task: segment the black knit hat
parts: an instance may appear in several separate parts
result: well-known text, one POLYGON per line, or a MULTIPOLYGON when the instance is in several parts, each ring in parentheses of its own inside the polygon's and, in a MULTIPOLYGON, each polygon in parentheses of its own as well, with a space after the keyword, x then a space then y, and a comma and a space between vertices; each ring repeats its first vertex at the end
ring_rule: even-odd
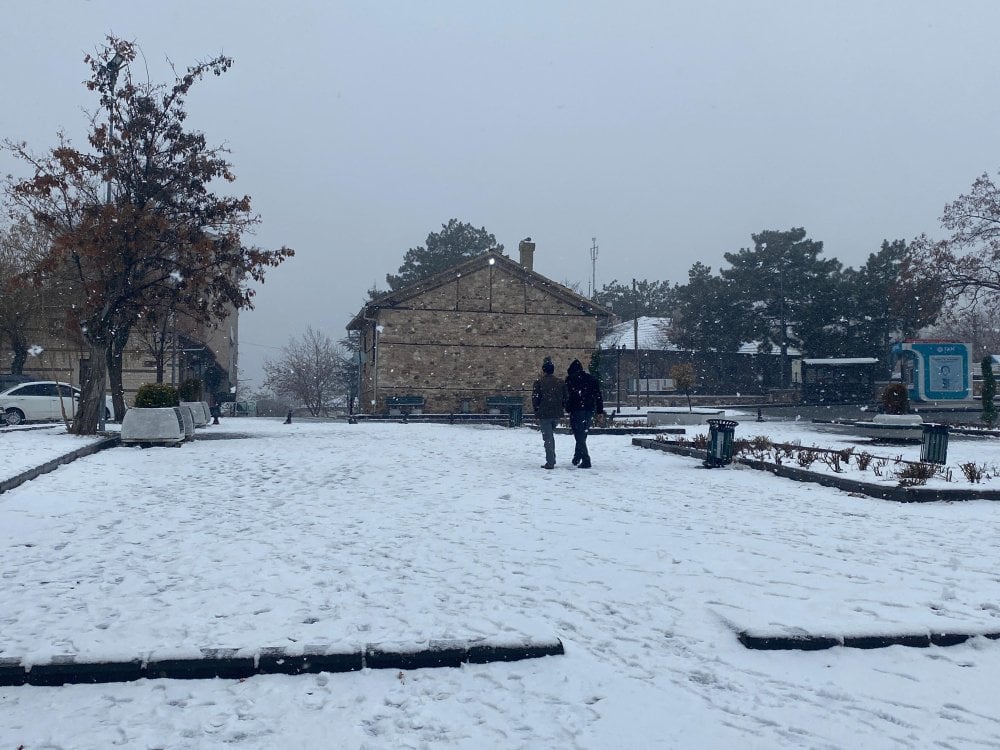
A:
POLYGON ((543 372, 547 374, 554 374, 554 365, 549 357, 545 357, 543 361, 542 368, 543 372))

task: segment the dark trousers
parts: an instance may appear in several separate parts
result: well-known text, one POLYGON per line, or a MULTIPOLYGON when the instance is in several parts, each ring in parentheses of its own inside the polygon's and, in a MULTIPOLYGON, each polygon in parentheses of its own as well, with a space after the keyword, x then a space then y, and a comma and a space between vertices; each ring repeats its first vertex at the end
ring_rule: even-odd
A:
POLYGON ((570 413, 570 424, 575 440, 575 445, 574 458, 580 459, 581 463, 590 463, 590 458, 586 443, 588 431, 594 414, 592 411, 574 411, 570 413))
POLYGON ((549 465, 555 465, 556 461, 555 444, 554 434, 559 420, 558 418, 539 418, 538 421, 543 440, 546 464, 549 465))

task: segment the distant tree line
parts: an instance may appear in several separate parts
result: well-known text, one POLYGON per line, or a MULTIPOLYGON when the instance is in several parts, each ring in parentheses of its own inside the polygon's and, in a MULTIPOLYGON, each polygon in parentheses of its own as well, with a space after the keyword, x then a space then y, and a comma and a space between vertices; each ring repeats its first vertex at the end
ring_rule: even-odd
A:
MULTIPOLYGON (((809 238, 804 227, 751 233, 752 245, 722 254, 725 264, 716 272, 700 261, 690 267, 686 284, 636 278, 630 283, 613 280, 594 293, 594 300, 625 320, 643 316, 669 318, 670 324, 664 335, 679 348, 704 352, 732 353, 747 343, 755 343, 761 352, 797 350, 810 357, 876 357, 888 367, 890 346, 895 340, 923 335, 961 339, 973 343, 977 356, 1000 351, 1000 196, 1000 191, 986 174, 975 182, 971 191, 946 206, 941 225, 952 233, 949 238, 935 243, 927 238, 884 240, 859 268, 846 267, 836 258, 823 256, 823 243, 809 238)), ((342 394, 349 393, 357 377, 356 353, 349 338, 336 343, 310 330, 300 342, 293 339, 284 355, 270 364, 268 384, 284 397, 318 409, 327 397, 326 379, 302 364, 305 350, 313 351, 312 362, 323 363, 342 394)), ((385 275, 390 290, 401 288, 490 250, 504 250, 492 233, 454 218, 427 235, 424 244, 408 249, 396 274, 385 275)), ((368 294, 372 299, 385 293, 373 287, 368 294)))

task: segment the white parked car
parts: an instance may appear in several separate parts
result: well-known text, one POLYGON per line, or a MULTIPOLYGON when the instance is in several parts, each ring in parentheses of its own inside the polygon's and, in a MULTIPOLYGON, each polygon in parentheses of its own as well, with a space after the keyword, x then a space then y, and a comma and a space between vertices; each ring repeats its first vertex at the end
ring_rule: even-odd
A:
MULTIPOLYGON (((0 409, 9 425, 17 425, 27 421, 63 420, 63 415, 75 416, 80 396, 80 390, 72 385, 55 381, 35 381, 14 386, 0 393, 0 409)), ((113 414, 113 403, 110 396, 105 396, 105 419, 110 420, 113 414)))

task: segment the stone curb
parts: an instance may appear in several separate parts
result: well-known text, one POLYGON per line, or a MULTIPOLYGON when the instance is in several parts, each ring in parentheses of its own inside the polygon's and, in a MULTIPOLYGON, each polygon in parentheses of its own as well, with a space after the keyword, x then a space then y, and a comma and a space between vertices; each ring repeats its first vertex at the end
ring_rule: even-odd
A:
POLYGON ((60 466, 109 448, 119 445, 121 437, 117 434, 105 437, 101 440, 58 457, 6 480, 0 481, 0 495, 11 490, 46 473, 53 471, 60 466))
MULTIPOLYGON (((686 434, 685 428, 681 427, 650 428, 646 427, 622 427, 618 428, 610 427, 601 428, 597 427, 591 427, 588 431, 588 436, 599 435, 650 435, 671 434, 682 435, 686 434)), ((558 434, 572 434, 572 429, 568 427, 559 427, 554 431, 558 434)), ((537 430, 539 429, 537 425, 533 425, 532 429, 537 430)))
POLYGON ((137 659, 121 662, 77 662, 73 656, 58 656, 48 663, 25 666, 20 658, 0 658, 0 686, 51 686, 127 682, 143 679, 238 679, 267 674, 343 673, 365 669, 412 669, 450 667, 497 662, 509 662, 565 654, 561 639, 550 642, 536 642, 510 645, 470 644, 452 641, 431 641, 427 648, 386 648, 373 643, 356 652, 328 653, 318 646, 312 653, 289 654, 282 648, 265 648, 255 652, 237 649, 203 649, 201 658, 159 658, 137 659))
MULTIPOLYGON (((794 467, 750 459, 734 459, 734 462, 750 468, 769 472, 777 476, 798 481, 814 483, 850 492, 863 494, 875 498, 904 503, 921 502, 987 500, 1000 502, 1000 490, 966 489, 943 489, 912 487, 896 487, 873 484, 834 475, 821 474, 794 467)), ((708 452, 681 446, 676 446, 648 439, 633 438, 632 445, 706 460, 708 452)))
POLYGON ((896 646, 923 648, 933 646, 949 646, 961 644, 973 638, 980 637, 992 640, 1000 640, 1000 632, 986 633, 935 633, 913 634, 887 634, 843 637, 806 635, 798 636, 774 635, 756 635, 743 631, 738 634, 739 643, 752 650, 792 650, 809 651, 824 650, 835 647, 866 649, 875 649, 896 646))

